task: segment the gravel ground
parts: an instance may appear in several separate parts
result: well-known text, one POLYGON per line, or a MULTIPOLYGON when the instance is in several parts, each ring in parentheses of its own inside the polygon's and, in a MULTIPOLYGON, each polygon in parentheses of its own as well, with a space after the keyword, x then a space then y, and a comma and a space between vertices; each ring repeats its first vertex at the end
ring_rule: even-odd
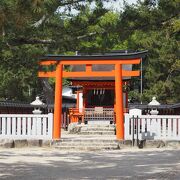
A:
POLYGON ((168 179, 173 180, 175 179, 180 180, 180 149, 170 149, 166 148, 158 149, 128 149, 113 151, 102 151, 88 152, 80 151, 76 152, 68 151, 60 151, 56 149, 50 148, 15 148, 13 149, 0 149, 0 179, 3 180, 44 180, 79 179, 123 179, 131 179, 135 180, 144 179, 144 180, 149 179, 153 180, 158 179, 168 179))

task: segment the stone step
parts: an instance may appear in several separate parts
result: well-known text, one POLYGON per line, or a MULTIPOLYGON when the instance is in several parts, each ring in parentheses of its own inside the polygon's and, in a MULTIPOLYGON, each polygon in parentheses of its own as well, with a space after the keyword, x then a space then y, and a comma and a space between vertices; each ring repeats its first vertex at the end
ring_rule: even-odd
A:
POLYGON ((91 127, 82 127, 81 129, 81 133, 83 131, 115 131, 115 128, 105 128, 91 127))
POLYGON ((81 124, 76 126, 87 127, 91 127, 104 128, 115 128, 115 125, 111 124, 106 125, 108 124, 86 124, 88 125, 84 124, 81 124))
POLYGON ((69 135, 70 134, 90 134, 105 135, 114 135, 115 133, 115 125, 107 125, 93 124, 89 125, 79 124, 70 124, 68 128, 69 135))
POLYGON ((59 149, 68 150, 95 150, 112 149, 119 149, 119 146, 117 141, 115 140, 105 140, 85 139, 87 140, 83 139, 70 140, 66 139, 68 140, 59 141, 53 144, 52 146, 59 149))
POLYGON ((79 134, 86 135, 115 135, 115 131, 83 131, 79 132, 79 134))
POLYGON ((119 143, 120 142, 116 140, 115 135, 103 135, 105 136, 99 135, 90 135, 67 135, 67 136, 59 140, 55 141, 52 142, 51 146, 60 150, 94 150, 92 151, 99 150, 115 150, 120 148, 119 143))
POLYGON ((90 146, 96 146, 94 147, 99 146, 108 146, 108 147, 112 146, 113 147, 118 145, 118 143, 83 143, 79 142, 81 143, 75 142, 68 142, 70 143, 66 142, 62 142, 62 143, 57 144, 59 145, 55 145, 55 147, 59 146, 57 147, 64 146, 78 146, 76 147, 83 146, 84 147, 85 146, 89 147, 90 146))
POLYGON ((92 138, 94 139, 86 138, 83 138, 79 139, 63 139, 55 141, 53 141, 52 145, 58 145, 62 143, 80 143, 82 144, 95 143, 99 144, 104 143, 109 143, 109 144, 113 143, 117 143, 119 141, 112 139, 98 139, 98 138, 96 139, 92 138))
POLYGON ((89 139, 80 139, 68 140, 69 139, 61 141, 55 142, 51 145, 54 146, 65 146, 63 145, 68 146, 68 145, 71 146, 71 145, 78 146, 93 146, 106 145, 110 146, 110 145, 114 146, 112 145, 116 145, 118 144, 116 140, 103 140, 99 141, 101 140, 89 139))
POLYGON ((59 146, 55 147, 56 149, 65 150, 94 150, 92 151, 99 150, 114 150, 119 149, 119 148, 118 144, 117 146, 59 146))

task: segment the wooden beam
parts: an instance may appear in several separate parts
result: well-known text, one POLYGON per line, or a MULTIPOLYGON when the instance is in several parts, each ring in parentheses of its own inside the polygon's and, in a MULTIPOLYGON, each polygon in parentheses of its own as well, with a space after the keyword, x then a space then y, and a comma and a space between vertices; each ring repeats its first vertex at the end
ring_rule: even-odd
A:
POLYGON ((92 72, 92 64, 86 64, 86 72, 92 72))
POLYGON ((67 77, 65 78, 70 77, 113 77, 115 75, 114 71, 109 71, 95 72, 67 72, 63 71, 63 77, 67 77))
MULTIPOLYGON (((63 71, 63 77, 67 77, 65 78, 70 77, 114 77, 115 75, 114 69, 113 71, 90 71, 86 72, 88 71, 84 72, 67 72, 63 71)), ((122 76, 139 76, 140 72, 138 71, 129 71, 123 70, 122 72, 122 76)))
POLYGON ((75 86, 81 85, 79 86, 93 87, 93 88, 96 87, 102 87, 100 88, 104 87, 108 87, 115 86, 115 83, 112 81, 99 81, 98 83, 94 81, 90 81, 87 80, 83 81, 72 81, 72 85, 75 86))
POLYGON ((115 87, 114 86, 110 87, 109 86, 105 87, 107 86, 99 87, 87 87, 86 85, 86 89, 89 90, 100 89, 113 90, 114 90, 115 87))
MULTIPOLYGON (((79 65, 86 64, 88 68, 89 65, 96 64, 110 65, 121 64, 140 64, 140 59, 130 59, 118 60, 114 60, 108 59, 110 60, 63 60, 59 61, 61 63, 59 64, 68 65, 79 65)), ((41 61, 38 63, 41 65, 49 66, 47 65, 53 65, 58 63, 59 62, 55 60, 50 60, 44 61, 45 60, 41 61)))
POLYGON ((60 63, 64 65, 75 65, 90 64, 100 64, 107 65, 105 64, 109 65, 112 64, 110 65, 117 64, 138 64, 140 63, 140 59, 129 59, 125 60, 61 60, 60 63))
MULTIPOLYGON (((94 71, 94 72, 89 70, 91 69, 85 69, 88 71, 84 72, 69 72, 63 71, 63 77, 67 77, 65 78, 72 77, 113 77, 115 76, 115 72, 113 71, 97 71, 99 72, 94 71)), ((122 70, 122 76, 139 76, 140 72, 141 71, 132 71, 122 70)), ((53 72, 38 72, 38 77, 55 77, 55 71, 51 71, 53 72)))
POLYGON ((140 75, 140 71, 134 71, 122 70, 122 76, 139 76, 140 75))
POLYGON ((54 60, 50 60, 48 61, 42 61, 38 63, 41 65, 46 65, 44 66, 53 65, 57 63, 58 62, 54 60))

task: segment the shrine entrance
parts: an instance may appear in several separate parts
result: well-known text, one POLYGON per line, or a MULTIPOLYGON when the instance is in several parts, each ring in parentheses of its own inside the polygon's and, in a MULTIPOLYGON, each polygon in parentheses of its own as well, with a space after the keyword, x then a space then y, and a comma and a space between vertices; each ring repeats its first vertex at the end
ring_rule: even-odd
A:
MULTIPOLYGON (((106 77, 100 77, 93 78, 86 78, 82 77, 84 78, 71 78, 69 79, 73 86, 71 87, 79 89, 76 91, 77 95, 77 103, 76 108, 71 108, 69 109, 70 113, 69 120, 71 122, 76 122, 88 124, 116 124, 116 117, 114 107, 115 109, 115 86, 114 77, 108 77, 108 81, 106 77)), ((128 103, 127 102, 128 98, 127 93, 128 95, 126 88, 123 88, 123 108, 124 112, 126 112, 128 103)), ((126 78, 123 77, 123 86, 126 87, 130 78, 126 78)), ((126 65, 124 66, 123 64, 123 69, 127 69, 126 65)), ((104 65, 104 69, 105 67, 107 65, 104 65)), ((110 70, 112 71, 112 67, 110 70)))
MULTIPOLYGON (((72 56, 56 55, 58 56, 53 55, 49 55, 41 58, 40 65, 43 66, 54 66, 56 70, 52 71, 40 71, 38 74, 39 77, 52 77, 56 78, 55 91, 54 121, 53 126, 53 139, 61 139, 61 130, 60 126, 61 124, 62 102, 62 81, 63 77, 66 78, 81 78, 83 77, 96 79, 98 77, 114 77, 114 87, 106 88, 108 87, 103 86, 103 88, 90 89, 85 93, 87 97, 84 103, 90 106, 99 105, 106 102, 108 100, 108 96, 112 98, 115 96, 115 101, 112 103, 110 99, 108 103, 110 105, 114 103, 114 107, 116 122, 116 136, 117 140, 124 140, 124 120, 123 97, 123 77, 139 76, 140 72, 139 70, 131 71, 133 70, 127 70, 122 67, 125 65, 139 64, 144 56, 146 55, 147 51, 141 51, 143 52, 126 53, 128 52, 123 53, 121 52, 93 55, 82 55, 72 56), (70 72, 64 70, 64 66, 68 66, 72 65, 76 67, 84 65, 85 69, 80 71, 68 71, 70 72), (97 66, 101 66, 99 65, 113 66, 113 70, 106 70, 106 68, 100 71, 94 70, 93 66, 97 66), (106 97, 102 96, 106 91, 106 97), (101 93, 101 96, 98 96, 98 93, 101 93), (91 98, 96 96, 99 98, 91 98), (112 90, 115 92, 113 94, 112 90)), ((88 88, 92 88, 91 84, 90 87, 88 88)))

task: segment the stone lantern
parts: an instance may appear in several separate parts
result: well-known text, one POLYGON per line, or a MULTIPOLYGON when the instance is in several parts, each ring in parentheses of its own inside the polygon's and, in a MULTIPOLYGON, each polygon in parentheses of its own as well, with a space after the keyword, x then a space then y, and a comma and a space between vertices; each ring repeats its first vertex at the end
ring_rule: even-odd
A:
POLYGON ((38 96, 37 96, 35 101, 34 101, 31 103, 30 103, 34 108, 33 112, 32 110, 33 114, 41 114, 42 112, 40 109, 41 106, 45 104, 40 100, 38 96))
POLYGON ((147 105, 152 106, 150 113, 152 115, 156 115, 160 112, 157 110, 157 108, 160 104, 156 99, 156 97, 154 97, 153 96, 152 101, 147 105))

